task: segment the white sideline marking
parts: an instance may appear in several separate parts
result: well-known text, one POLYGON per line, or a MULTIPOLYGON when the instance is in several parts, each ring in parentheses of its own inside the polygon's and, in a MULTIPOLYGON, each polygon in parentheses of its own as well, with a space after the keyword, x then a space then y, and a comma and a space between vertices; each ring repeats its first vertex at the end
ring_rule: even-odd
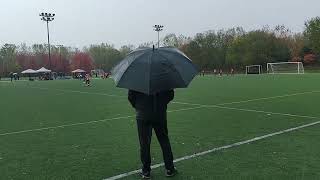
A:
MULTIPOLYGON (((281 95, 277 96, 273 96, 260 98, 246 100, 240 101, 230 102, 218 104, 216 105, 225 105, 236 104, 248 102, 264 100, 274 99, 287 97, 294 96, 303 95, 305 94, 320 93, 320 91, 309 91, 305 92, 297 93, 281 95)), ((54 90, 68 92, 79 93, 86 94, 99 95, 115 97, 126 97, 128 96, 118 95, 102 93, 96 93, 81 91, 70 90, 56 89, 45 88, 37 87, 30 87, 30 88, 46 90, 54 90)), ((175 103, 174 101, 173 103, 175 103)))
POLYGON ((48 127, 33 129, 28 130, 18 131, 13 132, 5 133, 0 134, 0 136, 4 136, 8 135, 19 134, 25 133, 38 131, 42 131, 46 130, 62 128, 74 126, 87 124, 91 124, 96 123, 109 121, 119 119, 125 119, 130 118, 135 116, 122 116, 124 117, 120 117, 105 119, 93 121, 85 122, 70 124, 63 125, 57 126, 48 127))
POLYGON ((173 110, 168 111, 169 113, 176 112, 184 111, 197 109, 204 108, 201 106, 196 106, 198 107, 185 108, 173 110))
POLYGON ((241 111, 251 112, 260 113, 269 114, 278 115, 287 116, 303 118, 318 119, 318 117, 311 116, 299 115, 286 113, 282 113, 266 111, 258 110, 248 109, 238 108, 228 107, 217 105, 208 105, 198 104, 188 103, 180 102, 176 102, 174 103, 179 104, 192 105, 200 107, 198 108, 204 107, 211 108, 216 108, 232 110, 241 111))
MULTIPOLYGON (((104 122, 113 120, 122 119, 126 119, 131 118, 136 116, 134 115, 129 115, 131 116, 126 116, 111 118, 99 120, 93 121, 83 122, 79 123, 69 124, 57 126, 48 127, 33 129, 19 131, 4 133, 0 134, 0 136, 4 136, 18 134, 26 133, 31 132, 41 131, 53 129, 57 129, 62 128, 75 126, 89 124, 104 122)), ((169 113, 183 111, 195 109, 201 108, 203 107, 193 107, 191 108, 186 108, 174 110, 168 111, 169 113)))
POLYGON ((306 92, 296 93, 283 95, 275 96, 260 98, 253 99, 240 101, 235 102, 223 103, 217 105, 226 105, 235 104, 249 102, 256 101, 265 100, 274 99, 287 97, 294 96, 302 95, 306 94, 319 93, 320 91, 308 91, 310 92, 306 92))
POLYGON ((6 83, 10 83, 14 84, 18 82, 24 82, 28 80, 12 80, 14 81, 6 80, 0 80, 0 83, 3 83, 1 82, 6 83))
MULTIPOLYGON (((255 137, 254 138, 238 142, 220 147, 215 148, 205 151, 197 153, 190 155, 185 156, 174 160, 175 163, 191 159, 209 154, 215 152, 219 151, 236 147, 254 142, 273 137, 274 136, 275 136, 287 133, 301 129, 317 125, 318 124, 320 124, 320 121, 316 121, 318 122, 315 122, 307 124, 292 128, 261 136, 255 137)), ((103 180, 115 180, 130 176, 138 173, 141 172, 141 169, 137 169, 139 170, 136 170, 110 177, 103 180)), ((152 166, 151 165, 151 169, 155 169, 164 166, 163 162, 152 166)))
POLYGON ((65 92, 76 93, 85 94, 100 95, 104 96, 119 97, 126 97, 128 96, 116 95, 114 94, 100 93, 89 92, 83 91, 70 90, 56 89, 45 88, 39 87, 29 87, 33 89, 49 90, 53 90, 65 92))
POLYGON ((214 107, 224 109, 233 110, 242 111, 251 112, 262 113, 266 114, 271 115, 271 114, 276 115, 288 116, 295 117, 304 118, 315 119, 319 119, 318 117, 310 116, 300 115, 285 113, 272 112, 268 111, 256 110, 249 109, 237 108, 228 107, 220 106, 211 106, 214 107))

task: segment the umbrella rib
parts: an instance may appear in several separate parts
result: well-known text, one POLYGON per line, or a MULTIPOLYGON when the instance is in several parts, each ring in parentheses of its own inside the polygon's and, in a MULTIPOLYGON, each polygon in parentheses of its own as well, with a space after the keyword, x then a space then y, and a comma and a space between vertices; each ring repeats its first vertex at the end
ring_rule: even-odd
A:
POLYGON ((148 72, 147 72, 148 74, 147 78, 148 76, 148 82, 147 80, 148 83, 148 87, 147 85, 148 90, 148 94, 150 94, 150 87, 151 73, 152 58, 154 54, 155 53, 151 53, 149 57, 148 58, 148 65, 149 63, 148 68, 148 72))
MULTIPOLYGON (((178 72, 179 77, 182 79, 185 84, 186 84, 186 82, 184 78, 182 78, 181 74, 178 70, 178 68, 177 70, 175 66, 172 67, 174 68, 176 72, 178 72)), ((169 59, 160 53, 158 54, 169 62, 171 62, 169 59)), ((171 65, 172 65, 172 64, 171 63, 171 65)))
POLYGON ((176 52, 175 52, 168 50, 164 50, 167 52, 171 54, 173 54, 181 56, 184 58, 188 59, 191 63, 193 61, 187 56, 185 55, 187 54, 185 54, 178 49, 174 48, 176 52), (179 53, 176 53, 177 52, 179 53))
MULTIPOLYGON (((172 54, 180 56, 184 58, 188 59, 188 61, 185 61, 190 64, 198 71, 196 67, 193 63, 191 59, 184 54, 185 53, 181 52, 180 51, 180 50, 177 49, 177 51, 181 53, 176 53, 175 53, 171 51, 166 50, 168 51, 165 52, 172 54)), ((183 79, 186 84, 187 82, 183 79)))
MULTIPOLYGON (((117 84, 119 84, 123 75, 127 72, 129 68, 132 64, 134 61, 135 60, 132 60, 128 66, 125 70, 121 75, 119 78, 119 80, 117 84)), ((134 58, 133 59, 135 59, 136 58, 136 54, 133 54, 134 58)), ((138 56, 140 56, 144 54, 146 53, 144 53, 140 55, 138 56)), ((119 64, 120 66, 121 61, 119 64)), ((128 61, 127 60, 127 62, 128 62, 128 61)))

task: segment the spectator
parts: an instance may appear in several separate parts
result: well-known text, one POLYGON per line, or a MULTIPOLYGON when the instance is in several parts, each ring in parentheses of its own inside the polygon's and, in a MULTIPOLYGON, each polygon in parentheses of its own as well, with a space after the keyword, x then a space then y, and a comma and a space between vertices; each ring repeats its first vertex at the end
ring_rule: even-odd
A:
POLYGON ((140 145, 140 156, 142 164, 142 168, 141 177, 145 179, 149 179, 151 170, 150 165, 151 167, 150 142, 151 144, 152 129, 154 129, 156 135, 161 147, 166 170, 166 176, 170 177, 176 175, 177 171, 174 166, 173 161, 173 154, 172 152, 168 134, 167 121, 167 105, 174 97, 174 90, 160 92, 153 95, 148 95, 135 91, 129 90, 128 94, 128 98, 130 103, 136 110, 136 119, 138 128, 138 132, 140 145))

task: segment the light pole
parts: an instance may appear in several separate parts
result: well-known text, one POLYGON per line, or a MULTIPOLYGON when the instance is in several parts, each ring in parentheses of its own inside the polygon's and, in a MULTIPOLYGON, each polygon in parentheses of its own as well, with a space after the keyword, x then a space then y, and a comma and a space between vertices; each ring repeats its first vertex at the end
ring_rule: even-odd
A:
POLYGON ((4 58, 2 61, 2 66, 3 64, 2 69, 2 75, 5 76, 4 71, 5 67, 4 69, 5 62, 4 64, 4 58))
POLYGON ((51 51, 50 42, 49 27, 49 22, 53 21, 54 19, 55 14, 47 13, 40 13, 41 20, 46 21, 47 25, 47 31, 48 45, 48 49, 49 65, 49 69, 51 69, 51 51))
POLYGON ((162 25, 155 25, 153 26, 155 31, 158 32, 158 49, 160 46, 160 39, 159 35, 160 31, 162 31, 164 26, 162 25))
POLYGON ((64 46, 62 45, 57 45, 58 48, 59 46, 59 56, 60 66, 62 64, 63 66, 63 70, 64 68, 64 63, 62 63, 61 53, 61 48, 64 46))

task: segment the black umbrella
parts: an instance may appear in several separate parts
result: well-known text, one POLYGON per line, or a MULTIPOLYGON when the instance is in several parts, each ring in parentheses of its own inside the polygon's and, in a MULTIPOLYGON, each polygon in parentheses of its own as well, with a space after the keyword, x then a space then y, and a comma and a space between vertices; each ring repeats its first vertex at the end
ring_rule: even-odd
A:
POLYGON ((177 88, 186 88, 198 72, 197 68, 187 56, 176 48, 167 48, 163 47, 158 49, 150 48, 139 49, 134 51, 131 53, 115 67, 113 68, 112 72, 112 76, 116 83, 117 87, 133 90, 147 94, 153 94, 165 90, 169 90, 177 88))

